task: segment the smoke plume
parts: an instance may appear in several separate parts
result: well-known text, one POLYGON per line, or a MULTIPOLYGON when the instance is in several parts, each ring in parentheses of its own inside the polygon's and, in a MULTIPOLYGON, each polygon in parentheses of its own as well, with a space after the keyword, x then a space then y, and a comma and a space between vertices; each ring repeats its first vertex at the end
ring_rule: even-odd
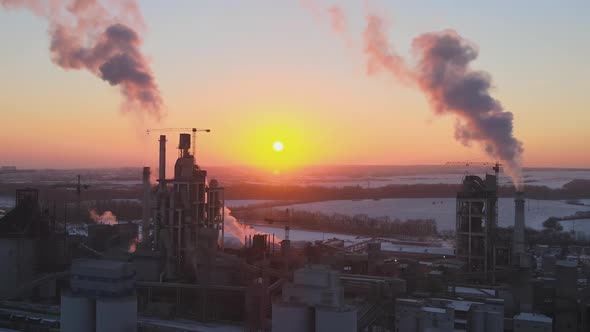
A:
POLYGON ((95 222, 100 224, 113 225, 117 224, 117 219, 115 215, 110 211, 106 211, 102 214, 99 215, 95 209, 90 209, 89 212, 89 217, 95 222))
POLYGON ((407 84, 413 83, 413 75, 406 64, 405 60, 393 50, 393 48, 389 43, 388 37, 385 32, 386 25, 382 19, 375 15, 366 15, 367 25, 364 32, 364 40, 365 52, 368 57, 367 68, 367 73, 370 75, 375 74, 383 69, 387 70, 398 79, 407 84))
POLYGON ((522 186, 521 165, 522 143, 516 139, 513 133, 513 114, 504 110, 500 102, 491 96, 490 91, 492 87, 491 76, 487 72, 472 70, 469 64, 479 56, 477 47, 452 30, 422 34, 413 40, 412 47, 417 59, 416 67, 410 68, 401 56, 397 54, 389 42, 382 19, 375 15, 367 15, 367 24, 364 35, 365 51, 368 57, 368 72, 372 74, 384 69, 403 82, 420 88, 426 96, 436 114, 451 114, 456 116, 455 138, 465 146, 473 142, 479 143, 490 158, 502 161, 508 174, 512 176, 514 182, 517 187, 522 186))
MULTIPOLYGON (((265 234, 265 233, 257 231, 253 228, 251 226, 240 223, 236 218, 231 215, 230 209, 226 207, 224 210, 224 227, 226 234, 225 233, 226 238, 223 239, 225 247, 232 248, 238 248, 245 245, 245 238, 253 236, 259 234, 265 234)), ((280 243, 279 237, 275 238, 275 243, 280 243)))
POLYGON ((418 56, 418 61, 416 73, 416 80, 419 86, 428 97, 435 112, 439 114, 449 113, 456 115, 458 119, 455 130, 455 138, 465 145, 469 145, 471 141, 479 142, 490 157, 497 160, 502 160, 508 173, 512 176, 517 187, 522 185, 521 167, 522 143, 516 139, 513 133, 513 114, 504 110, 500 102, 492 97, 490 93, 492 86, 490 73, 482 71, 475 71, 470 68, 470 63, 478 57, 478 49, 451 29, 440 32, 426 33, 414 39, 413 48, 418 56))
MULTIPOLYGON (((449 114, 456 115, 455 138, 464 145, 469 145, 473 142, 479 143, 490 158, 503 161, 506 171, 512 178, 517 188, 522 188, 521 159, 523 151, 523 144, 516 139, 513 133, 513 114, 504 110, 500 102, 491 96, 492 80, 488 72, 472 70, 469 64, 479 56, 477 47, 452 30, 422 34, 413 40, 412 46, 415 57, 415 65, 408 65, 405 59, 396 52, 387 33, 388 26, 382 17, 372 14, 366 14, 366 25, 363 36, 364 42, 364 52, 367 57, 367 74, 372 75, 384 70, 406 85, 419 88, 426 95, 436 115, 449 114)), ((332 29, 340 33, 345 32, 347 24, 344 10, 337 6, 331 6, 327 11, 330 16, 332 29)), ((302 4, 311 11, 316 19, 322 19, 320 6, 312 0, 301 0, 302 4)), ((365 9, 369 13, 369 3, 365 0, 365 9)))
POLYGON ((329 7, 324 7, 314 0, 300 0, 301 5, 311 13, 316 21, 320 22, 323 24, 329 24, 331 28, 335 33, 343 38, 348 46, 351 47, 355 44, 348 30, 348 25, 345 11, 340 7, 336 5, 333 5, 329 7))
POLYGON ((137 4, 134 0, 121 0, 109 2, 109 10, 97 0, 0 0, 0 5, 7 9, 27 9, 35 14, 48 20, 49 26, 51 59, 54 63, 67 70, 86 70, 114 86, 118 86, 124 99, 121 108, 125 111, 134 111, 148 114, 160 120, 163 101, 151 69, 146 58, 141 51, 142 40, 137 31, 143 29, 143 20, 137 4))
POLYGON ((327 12, 329 13, 331 22, 332 29, 337 32, 341 33, 345 33, 347 30, 347 26, 345 17, 344 12, 340 7, 336 6, 332 6, 328 8, 327 12))

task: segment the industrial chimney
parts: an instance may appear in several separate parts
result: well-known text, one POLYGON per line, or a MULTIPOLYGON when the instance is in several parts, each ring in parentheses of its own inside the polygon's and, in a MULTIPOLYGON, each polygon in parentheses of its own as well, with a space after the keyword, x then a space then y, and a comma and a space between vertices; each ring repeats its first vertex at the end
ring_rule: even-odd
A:
POLYGON ((166 136, 164 135, 160 135, 160 139, 159 140, 160 144, 159 155, 159 180, 158 178, 159 184, 160 192, 164 192, 166 186, 165 182, 166 174, 166 136))
POLYGON ((151 174, 150 167, 143 167, 143 205, 142 220, 143 218, 142 227, 142 235, 147 235, 147 232, 150 226, 151 197, 150 196, 151 187, 150 178, 151 174))
POLYGON ((515 312, 531 312, 533 307, 533 293, 531 283, 532 256, 525 252, 525 204, 523 192, 515 192, 515 220, 513 234, 512 252, 513 280, 513 294, 514 308, 515 312))
POLYGON ((525 241, 524 237, 525 227, 525 209, 524 192, 515 192, 515 220, 513 234, 512 253, 513 257, 519 260, 521 254, 525 253, 525 241))

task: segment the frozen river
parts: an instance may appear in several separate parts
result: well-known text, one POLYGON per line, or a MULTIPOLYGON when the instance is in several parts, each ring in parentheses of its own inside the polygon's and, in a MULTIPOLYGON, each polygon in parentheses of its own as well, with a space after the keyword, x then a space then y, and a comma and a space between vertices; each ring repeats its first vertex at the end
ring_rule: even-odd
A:
MULTIPOLYGON (((439 230, 454 230, 456 221, 455 213, 456 207, 456 198, 411 198, 409 199, 396 199, 366 200, 353 201, 349 200, 338 200, 289 205, 275 208, 276 209, 290 209, 321 212, 325 214, 331 214, 335 213, 352 216, 359 214, 365 214, 371 217, 387 216, 393 219, 397 218, 401 220, 422 218, 423 219, 435 219, 439 230)), ((538 229, 542 228, 542 223, 548 218, 553 216, 558 217, 571 215, 579 211, 590 211, 590 206, 572 205, 560 200, 534 200, 528 199, 526 203, 526 226, 538 229)), ((506 226, 512 225, 514 220, 514 200, 510 198, 499 198, 499 226, 506 226)))
MULTIPOLYGON (((336 200, 274 207, 274 209, 290 209, 321 212, 329 215, 335 213, 352 216, 359 214, 365 214, 372 217, 388 216, 393 219, 397 218, 402 220, 424 218, 435 219, 439 230, 455 230, 455 220, 456 198, 424 198, 422 199, 391 199, 350 201, 352 200, 336 200)), ((526 200, 526 224, 529 228, 542 229, 542 223, 548 218, 553 216, 558 217, 572 215, 579 211, 590 211, 590 206, 572 205, 560 200, 526 200)), ((311 241, 335 238, 344 240, 349 244, 367 239, 351 235, 305 230, 290 230, 290 237, 291 241, 311 241)), ((243 238, 244 234, 251 234, 260 233, 275 234, 276 240, 284 238, 284 231, 281 227, 259 226, 253 227, 239 223, 232 217, 228 215, 233 225, 241 230, 238 236, 243 238)), ((499 225, 504 226, 512 225, 514 220, 514 200, 510 198, 499 198, 499 225)), ((431 252, 446 254, 452 253, 452 249, 448 245, 441 248, 427 247, 420 247, 382 243, 383 250, 402 250, 416 252, 423 252, 427 249, 431 252)), ((569 231, 574 229, 578 232, 590 234, 590 220, 573 222, 569 221, 562 222, 564 229, 569 231)), ((232 206, 231 200, 227 205, 232 206)), ((254 204, 255 200, 247 203, 254 204)))

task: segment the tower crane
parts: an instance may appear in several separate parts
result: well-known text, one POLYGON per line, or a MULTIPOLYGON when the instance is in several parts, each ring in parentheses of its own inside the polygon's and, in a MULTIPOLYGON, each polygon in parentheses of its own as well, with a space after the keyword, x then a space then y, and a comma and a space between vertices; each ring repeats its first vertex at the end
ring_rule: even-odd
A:
POLYGON ((192 127, 194 128, 163 128, 147 129, 147 133, 148 135, 152 132, 192 132, 192 155, 195 156, 196 150, 196 133, 199 132, 211 132, 211 130, 209 129, 204 129, 198 128, 192 127))
POLYGON ((462 161, 458 162, 456 161, 451 161, 453 162, 448 162, 444 165, 448 166, 469 167, 490 167, 491 165, 491 169, 494 171, 496 178, 496 186, 498 189, 499 179, 499 173, 503 164, 499 163, 499 161, 493 162, 478 162, 462 161))
POLYGON ((69 184, 58 184, 51 186, 54 188, 59 188, 74 189, 76 190, 77 204, 77 213, 78 223, 81 219, 81 199, 82 189, 87 189, 91 186, 88 184, 83 184, 81 181, 81 175, 77 175, 77 182, 75 185, 69 184))
POLYGON ((497 161, 498 162, 481 162, 461 161, 459 162, 455 161, 451 161, 453 162, 448 162, 444 165, 449 166, 469 167, 471 166, 482 167, 491 166, 497 176, 500 171, 500 170, 503 165, 497 161))

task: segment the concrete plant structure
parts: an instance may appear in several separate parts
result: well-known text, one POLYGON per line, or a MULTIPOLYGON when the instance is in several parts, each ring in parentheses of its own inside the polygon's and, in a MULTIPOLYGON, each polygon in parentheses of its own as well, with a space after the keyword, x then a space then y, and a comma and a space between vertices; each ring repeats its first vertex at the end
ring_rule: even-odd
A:
POLYGON ((465 272, 471 273, 481 279, 491 281, 498 266, 497 262, 504 261, 503 257, 507 255, 507 249, 496 246, 494 240, 497 224, 498 197, 497 192, 497 175, 487 174, 485 178, 473 175, 466 176, 463 180, 463 188, 457 195, 456 245, 456 257, 466 263, 465 272))
POLYGON ((123 262, 103 260, 78 260, 73 262, 70 275, 71 291, 63 293, 61 299, 61 332, 130 332, 137 331, 137 298, 135 294, 135 269, 132 264, 123 262))
POLYGON ((280 302, 273 304, 272 327, 273 332, 291 331, 295 332, 314 331, 318 332, 339 331, 357 331, 357 310, 353 307, 345 304, 343 288, 340 282, 340 273, 322 265, 309 265, 294 272, 293 283, 288 283, 283 286, 282 297, 280 302), (293 319, 299 322, 294 324, 289 324, 293 319))
MULTIPOLYGON (((523 312, 513 317, 513 332, 553 332, 553 321, 551 318, 541 314, 527 313, 523 312)), ((561 331, 560 329, 555 331, 561 331)))
MULTIPOLYGON (((166 178, 166 135, 161 135, 159 140, 160 146, 158 190, 156 194, 154 215, 143 217, 151 221, 151 227, 146 227, 143 234, 148 234, 150 228, 153 235, 152 243, 153 248, 161 252, 165 259, 164 277, 168 279, 180 278, 184 274, 189 273, 202 282, 207 282, 208 278, 207 268, 210 264, 211 253, 217 251, 219 236, 223 238, 224 228, 224 190, 218 184, 216 180, 207 181, 207 172, 199 167, 196 163, 195 156, 191 154, 191 135, 182 133, 179 137, 178 154, 172 178, 166 178)), ((146 177, 144 170, 144 182, 146 177)))

